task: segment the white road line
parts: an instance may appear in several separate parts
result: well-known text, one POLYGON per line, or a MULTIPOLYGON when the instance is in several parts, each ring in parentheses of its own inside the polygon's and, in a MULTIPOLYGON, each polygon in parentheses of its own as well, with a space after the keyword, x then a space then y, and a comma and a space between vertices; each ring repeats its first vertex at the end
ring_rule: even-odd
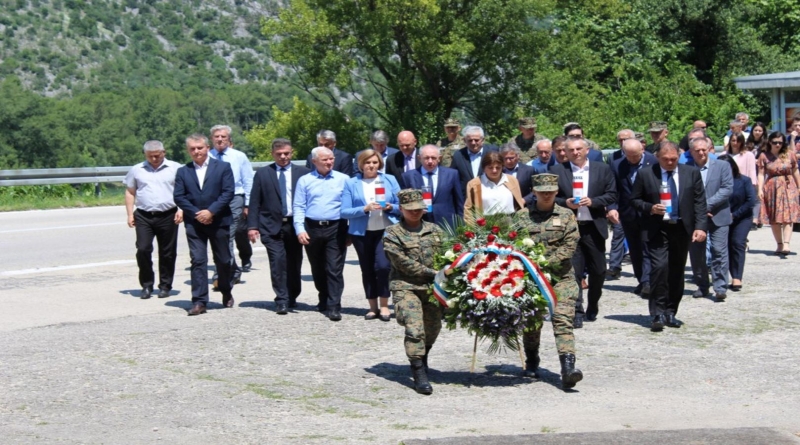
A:
POLYGON ((15 233, 28 232, 48 230, 58 230, 65 229, 82 228, 95 227, 106 226, 119 225, 126 224, 123 222, 115 222, 113 223, 107 223, 91 224, 79 225, 63 226, 49 227, 31 228, 10 230, 0 231, 0 234, 15 233))
POLYGON ((118 260, 114 261, 70 265, 51 267, 19 270, 13 271, 6 271, 0 272, 0 276, 12 276, 32 274, 49 272, 76 269, 118 265, 129 264, 135 264, 136 260, 118 260))

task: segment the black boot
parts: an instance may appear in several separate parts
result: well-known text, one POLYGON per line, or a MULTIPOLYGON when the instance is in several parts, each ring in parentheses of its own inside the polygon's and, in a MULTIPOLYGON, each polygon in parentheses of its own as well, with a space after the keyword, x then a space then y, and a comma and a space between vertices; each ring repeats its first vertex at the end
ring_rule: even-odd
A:
POLYGON ((525 363, 525 371, 523 372, 523 376, 538 379, 540 378, 538 371, 540 360, 538 348, 532 348, 530 349, 525 349, 525 354, 526 358, 525 363))
POLYGON ((426 350, 425 354, 422 359, 422 362, 425 369, 426 373, 429 371, 428 360, 429 351, 431 350, 432 346, 433 345, 426 345, 426 350))
POLYGON ((578 369, 575 368, 575 358, 574 354, 564 354, 559 356, 561 364, 562 388, 565 389, 573 388, 576 383, 582 380, 583 376, 582 372, 578 369))
POLYGON ((428 395, 432 394, 433 390, 428 380, 427 374, 424 366, 422 360, 418 359, 410 360, 411 369, 414 381, 414 389, 420 394, 428 395))

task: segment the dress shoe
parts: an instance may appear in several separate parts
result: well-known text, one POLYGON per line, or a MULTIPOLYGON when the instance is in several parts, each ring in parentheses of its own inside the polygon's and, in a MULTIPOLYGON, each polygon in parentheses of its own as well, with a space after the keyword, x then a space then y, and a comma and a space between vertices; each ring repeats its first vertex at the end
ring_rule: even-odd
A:
POLYGON ((328 312, 328 318, 332 321, 340 321, 342 318, 340 311, 337 309, 333 309, 328 312))
POLYGON ((233 284, 240 284, 241 282, 241 273, 242 272, 238 271, 234 273, 233 280, 232 279, 233 284))
POLYGON ((297 302, 294 300, 290 299, 288 305, 289 308, 297 308, 298 306, 297 302))
POLYGON ((249 261, 243 264, 241 268, 242 272, 247 273, 249 273, 250 272, 252 267, 252 263, 249 261))
POLYGON ((700 298, 705 297, 708 293, 708 291, 706 290, 697 289, 697 290, 693 292, 692 297, 695 298, 700 298))
POLYGON ((609 280, 615 280, 619 279, 621 274, 621 270, 619 269, 613 268, 615 269, 610 269, 606 271, 606 279, 609 280))
POLYGON ((660 315, 653 317, 652 323, 651 324, 651 328, 650 328, 652 332, 660 332, 663 330, 664 326, 664 317, 660 315))
POLYGON ((585 317, 586 321, 592 322, 596 321, 597 317, 597 312, 593 311, 591 312, 587 311, 585 317))
POLYGON ((665 317, 665 325, 672 328, 680 328, 681 324, 683 323, 678 320, 677 320, 674 314, 670 313, 668 313, 665 317))
POLYGON ((633 293, 637 295, 641 295, 643 288, 643 284, 641 283, 637 285, 633 291, 633 293))
POLYGON ((284 302, 280 302, 276 304, 276 313, 280 315, 284 315, 288 313, 288 304, 284 302))
POLYGON ((576 316, 573 321, 573 329, 579 329, 583 328, 583 317, 581 316, 576 316))
POLYGON ((143 288, 140 294, 140 298, 143 299, 147 299, 151 298, 152 293, 152 289, 148 288, 143 288))
POLYGON ((231 294, 227 294, 229 295, 223 295, 223 301, 222 299, 223 306, 227 308, 231 308, 234 307, 234 303, 235 303, 234 299, 231 294))
POLYGON ((166 289, 160 289, 159 291, 158 298, 168 298, 170 295, 170 291, 166 289))
POLYGON ((562 388, 567 389, 573 388, 575 384, 582 380, 583 376, 582 372, 579 369, 575 368, 575 358, 574 354, 564 354, 559 356, 561 364, 562 388))
POLYGON ((410 360, 411 369, 414 382, 414 388, 417 393, 425 395, 429 395, 432 394, 433 390, 428 379, 426 370, 421 359, 410 360))
POLYGON ((651 293, 651 288, 649 283, 644 283, 642 288, 641 295, 642 298, 649 298, 651 293))
POLYGON ((188 316, 193 316, 203 314, 207 312, 206 310, 206 306, 204 304, 200 303, 195 303, 192 308, 188 311, 188 316))
POLYGON ((715 297, 717 301, 724 301, 727 297, 726 293, 722 292, 718 292, 720 293, 715 293, 715 297))

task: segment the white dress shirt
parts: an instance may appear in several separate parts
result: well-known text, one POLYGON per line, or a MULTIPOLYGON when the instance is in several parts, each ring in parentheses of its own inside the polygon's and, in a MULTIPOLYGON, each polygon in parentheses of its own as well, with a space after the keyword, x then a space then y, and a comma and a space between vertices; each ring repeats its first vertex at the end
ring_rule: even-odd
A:
MULTIPOLYGON (((570 162, 574 178, 577 174, 581 176, 583 184, 583 189, 584 197, 588 197, 589 175, 589 160, 587 159, 583 167, 580 167, 570 162)), ((589 221, 593 220, 589 208, 586 206, 580 206, 577 211, 577 221, 589 221)))
POLYGON ((511 214, 515 212, 513 195, 510 189, 505 185, 508 181, 508 176, 503 174, 497 184, 490 180, 484 174, 480 176, 481 187, 482 203, 484 214, 490 215, 493 214, 511 214))
POLYGON ((281 169, 285 169, 284 173, 286 184, 286 195, 284 198, 287 205, 287 215, 283 215, 287 217, 292 216, 292 179, 291 164, 285 167, 281 167, 276 165, 276 176, 279 181, 281 169))
POLYGON ((193 163, 200 187, 202 189, 204 182, 205 175, 207 171, 209 163, 209 158, 207 157, 203 164, 199 165, 195 163, 193 163))
POLYGON ((469 156, 473 174, 473 177, 478 177, 478 174, 483 155, 483 148, 477 153, 473 153, 468 149, 469 156))
MULTIPOLYGON (((432 181, 431 188, 432 196, 435 196, 437 184, 438 184, 438 167, 433 170, 433 174, 431 178, 431 183, 432 181)), ((424 167, 420 170, 422 177, 423 186, 428 186, 428 181, 429 173, 424 167)))

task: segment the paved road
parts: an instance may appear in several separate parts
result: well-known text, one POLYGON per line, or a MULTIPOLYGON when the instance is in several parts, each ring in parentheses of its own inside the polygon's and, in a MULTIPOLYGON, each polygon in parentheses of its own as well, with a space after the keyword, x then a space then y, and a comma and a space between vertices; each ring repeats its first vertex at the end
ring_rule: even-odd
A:
MULTIPOLYGON (((521 378, 517 353, 490 356, 480 351, 476 375, 468 374, 472 342, 464 331, 443 332, 430 357, 435 394, 427 398, 413 393, 402 348, 402 329, 393 323, 365 322, 359 275, 352 249, 345 271, 344 320, 333 324, 310 307, 317 298, 307 275, 299 310, 286 316, 274 315, 264 248, 256 248, 255 268, 234 291, 238 307, 228 310, 213 304, 207 316, 187 317, 184 310, 189 305, 188 249, 181 238, 175 295, 166 300, 139 300, 132 232, 125 224, 125 211, 120 207, 0 214, 0 328, 4 340, 0 348, 0 443, 131 443, 210 444, 233 443, 397 443, 402 440, 443 439, 442 443, 479 443, 475 436, 548 434, 547 443, 558 443, 557 433, 569 433, 562 442, 579 439, 591 444, 591 434, 617 432, 596 439, 610 443, 643 443, 656 430, 685 430, 683 434, 665 432, 663 437, 691 439, 692 443, 716 443, 707 438, 781 437, 787 444, 800 429, 800 381, 796 349, 800 341, 800 290, 797 285, 798 255, 783 259, 765 254, 776 247, 767 228, 752 233, 744 290, 722 303, 687 297, 679 315, 686 325, 656 335, 647 330, 646 303, 629 292, 635 283, 626 265, 622 280, 607 282, 598 321, 577 332, 578 365, 587 377, 570 393, 561 392, 551 330, 545 326, 542 355, 545 378, 540 383, 521 378), (772 428, 776 430, 731 431, 740 427, 772 428), (713 427, 730 433, 700 432, 713 427)), ((493 436, 487 443, 513 443, 493 436)))

